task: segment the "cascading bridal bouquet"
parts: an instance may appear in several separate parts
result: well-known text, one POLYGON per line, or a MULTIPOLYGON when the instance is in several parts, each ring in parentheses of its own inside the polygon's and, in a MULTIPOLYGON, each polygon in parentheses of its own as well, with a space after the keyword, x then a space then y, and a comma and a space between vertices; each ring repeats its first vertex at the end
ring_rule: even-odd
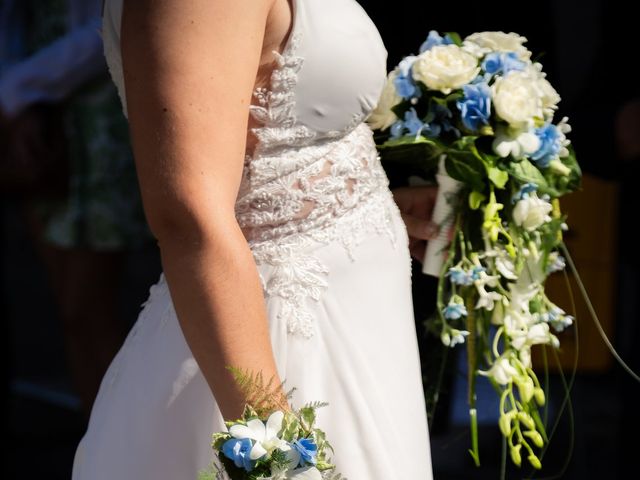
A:
POLYGON ((479 466, 475 380, 477 375, 487 376, 500 395, 499 429, 505 437, 513 464, 521 465, 523 454, 534 468, 541 468, 539 449, 549 441, 538 408, 545 403, 545 393, 531 364, 531 348, 538 344, 560 347, 556 333, 571 325, 574 319, 547 298, 544 287, 546 276, 565 267, 559 250, 566 225, 557 199, 579 186, 581 173, 565 134, 571 131, 566 118, 554 123, 554 115, 560 98, 524 45, 527 39, 514 33, 492 32, 474 33, 463 40, 453 32, 443 37, 432 30, 417 56, 407 56, 389 75, 378 106, 368 121, 374 130, 383 162, 400 162, 425 179, 436 179, 440 185, 433 218, 441 227, 441 238, 429 242, 422 271, 439 277, 437 332, 445 345, 466 344, 469 364, 469 400, 472 441, 471 455, 479 466))
POLYGON ((240 419, 225 422, 228 431, 213 433, 211 445, 216 456, 210 468, 199 475, 199 480, 348 480, 340 474, 335 472, 335 466, 328 461, 328 452, 333 450, 323 431, 315 426, 317 409, 329 405, 322 402, 309 403, 298 409, 286 408, 294 389, 283 395, 280 383, 274 386, 274 378, 265 384, 261 373, 253 374, 247 371, 229 367, 239 386, 249 400, 240 419))

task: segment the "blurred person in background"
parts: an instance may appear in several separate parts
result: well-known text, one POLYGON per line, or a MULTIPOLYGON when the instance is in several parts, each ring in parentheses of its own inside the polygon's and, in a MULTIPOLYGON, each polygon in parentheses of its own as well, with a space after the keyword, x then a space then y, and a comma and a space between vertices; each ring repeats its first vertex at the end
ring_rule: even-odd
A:
POLYGON ((17 199, 36 248, 45 265, 63 327, 69 368, 84 411, 88 414, 105 371, 126 335, 127 327, 118 310, 118 291, 127 251, 153 239, 144 218, 128 135, 128 128, 120 108, 115 88, 108 77, 100 33, 102 0, 0 0, 0 191, 9 198, 17 199))

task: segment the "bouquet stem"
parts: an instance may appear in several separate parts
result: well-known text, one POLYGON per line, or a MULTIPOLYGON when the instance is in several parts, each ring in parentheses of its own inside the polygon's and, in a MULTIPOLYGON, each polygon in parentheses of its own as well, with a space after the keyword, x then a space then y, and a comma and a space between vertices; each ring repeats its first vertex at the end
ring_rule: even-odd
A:
POLYGON ((425 274, 432 276, 439 277, 450 241, 449 235, 454 221, 455 203, 452 198, 456 196, 460 189, 462 184, 448 175, 445 166, 445 162, 446 154, 440 155, 438 171, 436 177, 438 184, 438 192, 431 220, 439 226, 439 232, 437 237, 429 241, 426 248, 422 271, 425 274))
POLYGON ((469 333, 466 344, 467 348, 468 372, 468 400, 470 419, 472 449, 469 452, 473 458, 476 466, 480 466, 479 453, 476 401, 475 387, 476 371, 477 366, 476 361, 475 334, 476 336, 475 320, 474 303, 471 297, 466 298, 466 306, 468 314, 467 319, 467 330, 469 333))

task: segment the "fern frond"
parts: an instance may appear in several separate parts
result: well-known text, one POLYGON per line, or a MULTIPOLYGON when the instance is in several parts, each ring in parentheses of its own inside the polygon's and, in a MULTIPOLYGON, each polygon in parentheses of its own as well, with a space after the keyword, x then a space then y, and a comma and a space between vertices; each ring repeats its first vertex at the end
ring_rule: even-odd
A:
POLYGON ((264 418, 274 411, 288 409, 289 405, 288 403, 295 389, 294 387, 288 392, 283 391, 284 382, 278 382, 275 374, 266 382, 261 371, 255 372, 249 369, 242 369, 237 367, 229 366, 227 368, 233 376, 240 390, 246 398, 246 403, 251 406, 254 411, 260 418, 264 418))
POLYGON ((315 410, 316 409, 324 407, 329 406, 329 402, 315 401, 313 402, 309 402, 305 404, 303 408, 311 408, 315 410))

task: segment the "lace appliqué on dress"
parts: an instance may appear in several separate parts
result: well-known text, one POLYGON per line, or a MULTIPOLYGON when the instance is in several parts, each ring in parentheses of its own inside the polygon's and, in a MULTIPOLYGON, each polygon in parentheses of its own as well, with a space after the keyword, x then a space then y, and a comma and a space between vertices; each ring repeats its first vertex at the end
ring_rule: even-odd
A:
POLYGON ((259 104, 250 106, 250 114, 263 125, 252 130, 258 141, 252 156, 247 155, 236 205, 236 217, 251 248, 257 264, 268 264, 275 267, 267 280, 260 276, 266 297, 278 297, 283 301, 278 317, 286 321, 288 333, 308 338, 314 334, 313 317, 309 310, 309 301, 318 301, 328 286, 329 268, 312 252, 324 243, 341 242, 353 262, 356 258, 355 248, 361 241, 375 234, 387 234, 395 246, 396 241, 392 220, 398 211, 388 187, 388 179, 380 164, 372 133, 358 113, 343 131, 317 132, 298 122, 296 116, 295 87, 304 59, 296 54, 301 38, 300 33, 295 33, 283 54, 273 51, 277 64, 271 76, 270 89, 260 88, 253 93, 259 104))

